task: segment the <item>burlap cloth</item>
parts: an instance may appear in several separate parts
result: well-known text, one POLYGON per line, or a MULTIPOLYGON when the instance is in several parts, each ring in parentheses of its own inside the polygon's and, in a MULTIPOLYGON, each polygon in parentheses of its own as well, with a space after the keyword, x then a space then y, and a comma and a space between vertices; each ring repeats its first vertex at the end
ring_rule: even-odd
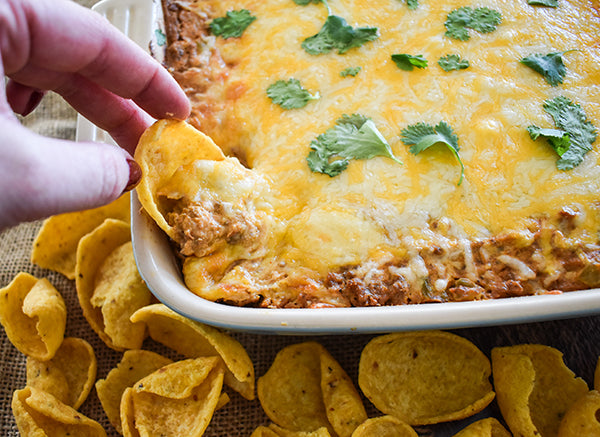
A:
MULTIPOLYGON (((568 366, 592 386, 594 369, 600 352, 600 316, 557 321, 495 327, 463 329, 452 331, 471 340, 488 356, 492 347, 523 343, 537 343, 552 346, 561 350, 568 366)), ((108 348, 89 327, 80 310, 73 282, 54 272, 41 269, 29 263, 32 242, 41 222, 23 224, 0 233, 0 288, 5 287, 18 272, 24 271, 39 277, 46 277, 62 294, 68 307, 67 336, 83 337, 93 346, 98 360, 97 378, 103 378, 120 360, 121 354, 108 348)), ((254 363, 257 377, 267 370, 276 353, 284 346, 310 339, 321 342, 341 364, 351 377, 356 381, 360 352, 373 335, 315 336, 308 337, 296 336, 258 335, 244 333, 232 333, 246 348, 254 363)), ((12 414, 10 404, 13 392, 25 386, 25 357, 14 348, 0 327, 0 436, 19 436, 12 414)), ((215 414, 205 434, 209 436, 249 436, 256 426, 269 423, 257 400, 247 401, 236 393, 229 390, 231 402, 215 414)), ((41 106, 22 122, 31 129, 43 135, 74 140, 76 131, 76 113, 59 97, 51 93, 43 99, 41 106)), ((473 420, 490 415, 500 417, 495 401, 479 415, 463 421, 418 429, 422 435, 450 436, 473 420)), ((80 409, 82 413, 100 422, 111 436, 118 435, 106 418, 94 390, 80 409)), ((175 359, 179 358, 163 346, 147 340, 144 347, 161 353, 175 359)), ((370 416, 380 415, 365 398, 365 405, 370 416)), ((80 0, 83 5, 90 6, 94 1, 80 0)), ((328 317, 325 310, 322 317, 328 317)))

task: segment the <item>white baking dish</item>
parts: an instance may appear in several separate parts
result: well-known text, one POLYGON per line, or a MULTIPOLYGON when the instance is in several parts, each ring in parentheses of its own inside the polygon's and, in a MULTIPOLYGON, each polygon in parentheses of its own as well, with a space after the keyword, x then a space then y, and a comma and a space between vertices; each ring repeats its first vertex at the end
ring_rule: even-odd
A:
MULTIPOLYGON (((145 215, 135 193, 132 197, 132 230, 133 246, 140 273, 155 296, 172 309, 192 319, 231 329, 255 332, 288 334, 297 333, 323 334, 328 333, 374 333, 405 330, 452 328, 507 324, 576 317, 600 313, 600 289, 571 292, 560 295, 542 295, 484 301, 444 303, 389 307, 319 309, 267 309, 235 307, 208 301, 193 294, 185 287, 177 260, 166 235, 145 215)), ((104 15, 145 49, 155 37, 156 23, 160 23, 160 11, 157 4, 151 0, 104 0, 93 8, 104 15)), ((111 141, 103 132, 96 129, 81 117, 78 123, 78 140, 111 141)))

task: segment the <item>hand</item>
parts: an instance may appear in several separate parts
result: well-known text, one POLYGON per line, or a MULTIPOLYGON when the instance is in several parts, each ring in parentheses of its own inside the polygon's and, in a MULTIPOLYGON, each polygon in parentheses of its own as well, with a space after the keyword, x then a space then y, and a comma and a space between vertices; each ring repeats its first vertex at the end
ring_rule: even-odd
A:
POLYGON ((99 15, 68 0, 0 0, 0 70, 8 79, 6 90, 0 87, 0 230, 23 221, 32 220, 63 212, 85 209, 108 203, 136 184, 141 176, 139 168, 131 157, 141 134, 153 121, 152 117, 185 119, 190 113, 189 102, 180 87, 162 66, 99 15), (78 143, 39 136, 22 126, 12 112, 25 115, 33 110, 46 90, 54 90, 87 119, 108 132, 121 147, 94 143, 78 143))

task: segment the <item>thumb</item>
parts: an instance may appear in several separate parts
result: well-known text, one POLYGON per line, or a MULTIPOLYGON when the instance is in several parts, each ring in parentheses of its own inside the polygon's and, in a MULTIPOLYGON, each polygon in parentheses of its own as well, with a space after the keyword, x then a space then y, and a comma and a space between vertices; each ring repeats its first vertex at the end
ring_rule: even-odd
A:
POLYGON ((79 143, 40 136, 18 124, 6 120, 0 121, 0 229, 15 225, 20 222, 33 220, 64 212, 93 208, 110 202, 137 184, 141 176, 140 168, 126 151, 115 146, 96 143, 79 143))

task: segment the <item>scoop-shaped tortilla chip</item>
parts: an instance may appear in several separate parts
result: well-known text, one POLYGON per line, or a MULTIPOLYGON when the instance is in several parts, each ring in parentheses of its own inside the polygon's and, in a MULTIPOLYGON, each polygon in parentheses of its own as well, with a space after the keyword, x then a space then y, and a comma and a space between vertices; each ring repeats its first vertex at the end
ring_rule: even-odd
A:
POLYGON ((369 419, 364 422, 356 429, 352 435, 352 437, 418 437, 417 433, 411 426, 392 416, 388 415, 369 419))
POLYGON ((66 324, 67 311, 63 298, 53 285, 46 278, 38 279, 28 273, 20 272, 10 284, 0 290, 0 322, 3 326, 10 341, 22 353, 42 361, 51 359, 63 341, 66 324))
POLYGON ((93 349, 89 343, 81 338, 66 337, 52 359, 48 361, 40 361, 28 356, 26 367, 27 371, 27 385, 47 392, 51 394, 63 403, 75 409, 79 408, 87 397, 96 378, 97 362, 93 349))
POLYGON ((459 336, 447 332, 435 331, 417 331, 379 336, 370 341, 363 350, 360 358, 358 383, 360 387, 369 400, 383 413, 394 416, 411 425, 423 425, 461 419, 472 415, 482 410, 494 399, 494 393, 489 379, 491 372, 489 360, 473 343, 459 336))
POLYGON ((575 402, 569 409, 561 421, 558 432, 558 437, 591 437, 600 436, 600 394, 597 390, 592 390, 575 402))
POLYGON ((12 410, 21 436, 33 436, 37 437, 48 436, 93 437, 105 437, 106 433, 100 424, 78 412, 74 409, 64 404, 48 393, 32 387, 26 387, 13 393, 12 410))
POLYGON ((130 228, 128 224, 119 220, 107 219, 98 227, 81 239, 77 250, 76 285, 78 299, 84 315, 91 327, 108 346, 116 350, 139 349, 146 335, 144 324, 134 324, 128 319, 136 310, 150 303, 151 295, 140 276, 135 263, 130 242, 130 228))
POLYGON ((31 254, 31 262, 41 267, 61 273, 69 279, 75 279, 76 253, 79 240, 98 226, 107 218, 116 219, 130 223, 130 194, 126 193, 110 204, 101 207, 77 212, 66 213, 50 217, 44 221, 34 241, 31 254))
POLYGON ((103 408, 110 422, 121 435, 123 433, 121 424, 120 413, 120 404, 122 395, 126 389, 133 386, 136 382, 157 370, 173 362, 170 359, 151 351, 137 349, 125 351, 121 360, 116 367, 111 370, 107 375, 105 379, 99 379, 95 385, 97 394, 103 408))
POLYGON ((221 361, 217 356, 179 361, 163 367, 140 380, 131 388, 127 388, 122 396, 120 413, 124 436, 178 436, 195 437, 203 434, 210 421, 218 403, 222 387, 224 369, 221 361))
POLYGON ((135 323, 142 322, 146 324, 150 337, 188 358, 218 356, 222 359, 226 366, 225 383, 247 399, 252 400, 255 396, 254 389, 255 385, 254 366, 244 347, 235 339, 223 332, 215 328, 187 318, 175 312, 162 304, 153 304, 140 309, 131 316, 131 321, 135 323))
POLYGON ((226 159, 220 148, 210 138, 183 121, 169 120, 159 120, 146 130, 140 139, 134 155, 142 170, 142 179, 136 190, 140 202, 146 211, 165 232, 172 238, 174 237, 173 229, 166 221, 166 211, 158 193, 180 167, 191 164, 198 160, 221 160, 226 159))
POLYGON ((306 342, 288 346, 279 351, 268 371, 258 379, 257 387, 258 397, 265 412, 273 422, 285 429, 293 431, 315 431, 324 426, 333 435, 350 436, 357 426, 367 418, 360 396, 347 374, 323 346, 316 342, 306 342))
POLYGON ((314 431, 307 432, 303 431, 291 431, 280 427, 275 424, 270 424, 268 427, 262 426, 257 427, 251 435, 251 437, 330 437, 331 435, 325 426, 314 431))
POLYGON ((497 395, 497 402, 508 427, 514 435, 526 435, 556 436, 561 419, 574 402, 588 392, 587 382, 577 377, 564 363, 561 352, 549 346, 533 344, 493 348, 491 355, 494 383, 497 395))
POLYGON ((491 418, 482 419, 472 423, 453 436, 455 437, 511 437, 511 435, 497 419, 490 417, 491 418))

